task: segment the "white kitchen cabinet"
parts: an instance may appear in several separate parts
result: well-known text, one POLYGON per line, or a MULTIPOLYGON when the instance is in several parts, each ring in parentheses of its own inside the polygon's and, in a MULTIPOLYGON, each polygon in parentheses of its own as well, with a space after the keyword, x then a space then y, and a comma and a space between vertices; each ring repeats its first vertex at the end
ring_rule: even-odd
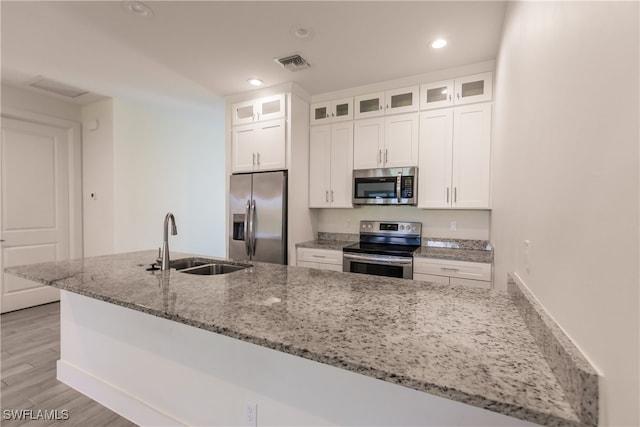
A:
POLYGON ((399 167, 416 166, 418 162, 419 132, 419 113, 414 113, 404 114, 385 117, 385 121, 384 130, 385 134, 384 145, 385 143, 383 160, 384 162, 383 167, 399 167))
POLYGON ((492 98, 492 72, 487 72, 464 77, 436 82, 427 83, 420 86, 420 109, 425 110, 473 103, 490 101, 492 98))
POLYGON ((353 122, 350 121, 328 125, 312 126, 310 133, 309 192, 309 208, 352 208, 352 202, 351 192, 352 186, 353 154, 353 122))
POLYGON ((382 167, 383 162, 382 151, 384 148, 384 140, 385 136, 384 129, 384 117, 354 121, 354 140, 353 169, 369 169, 382 167))
POLYGON ((391 90, 385 92, 385 115, 406 113, 418 111, 419 107, 419 85, 409 87, 391 90))
POLYGON ((286 110, 285 107, 285 93, 238 103, 232 105, 232 125, 239 125, 262 121, 267 121, 285 117, 286 110))
POLYGON ((297 248, 297 266, 321 269, 335 271, 343 271, 342 251, 338 250, 333 250, 310 248, 297 248))
POLYGON ((475 262, 436 259, 420 257, 415 257, 413 275, 414 280, 425 281, 444 284, 461 285, 480 288, 490 289, 492 280, 492 264, 475 262))
POLYGON ((419 105, 419 86, 412 86, 410 87, 402 88, 358 96, 355 97, 355 119, 363 119, 385 115, 396 114, 418 111, 419 105))
POLYGON ((286 132, 285 119, 261 122, 232 127, 232 172, 246 172, 272 170, 286 169, 286 132))
POLYGON ((388 167, 399 167, 416 166, 418 162, 419 134, 419 113, 412 113, 355 121, 354 138, 354 160, 353 169, 364 169, 388 167))
POLYGON ((316 125, 334 122, 353 120, 353 98, 350 97, 337 100, 311 104, 311 108, 310 125, 316 125))
POLYGON ((484 103, 446 109, 428 111, 420 114, 419 170, 421 171, 418 186, 418 208, 449 208, 490 209, 490 183, 491 125, 491 103, 484 103))

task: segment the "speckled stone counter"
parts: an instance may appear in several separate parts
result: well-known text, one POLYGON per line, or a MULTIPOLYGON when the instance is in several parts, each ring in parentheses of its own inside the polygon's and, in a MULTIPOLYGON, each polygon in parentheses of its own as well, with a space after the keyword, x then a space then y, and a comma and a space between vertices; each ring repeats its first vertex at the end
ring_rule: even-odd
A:
POLYGON ((156 259, 155 250, 61 262, 7 268, 8 272, 55 287, 252 343, 485 409, 545 425, 581 425, 514 303, 507 293, 381 277, 259 263, 250 268, 225 275, 211 276, 190 275, 173 270, 149 272, 143 267, 156 259))
POLYGON ((324 249, 329 250, 336 250, 340 251, 346 246, 354 244, 354 241, 330 240, 314 240, 312 241, 304 242, 296 244, 297 249, 298 248, 324 249))
POLYGON ((493 263, 493 251, 465 249, 456 249, 436 247, 421 246, 418 250, 414 252, 414 257, 422 257, 439 259, 474 262, 489 263, 493 263))

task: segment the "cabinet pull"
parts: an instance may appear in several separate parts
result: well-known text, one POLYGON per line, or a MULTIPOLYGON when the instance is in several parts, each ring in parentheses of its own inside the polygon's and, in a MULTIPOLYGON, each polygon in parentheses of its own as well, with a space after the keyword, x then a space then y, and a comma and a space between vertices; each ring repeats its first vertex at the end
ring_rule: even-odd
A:
POLYGON ((458 101, 460 98, 460 93, 458 93, 456 94, 458 101))
POLYGON ((315 258, 323 258, 321 259, 327 258, 323 255, 319 255, 313 254, 311 256, 315 258))
POLYGON ((388 149, 385 149, 385 165, 388 161, 388 149))
POLYGON ((335 117, 335 114, 333 113, 330 115, 333 117, 335 117))
POLYGON ((328 204, 329 199, 328 198, 328 190, 325 190, 325 200, 328 204))
POLYGON ((451 94, 448 95, 448 100, 451 101, 452 99, 451 98, 451 94))
POLYGON ((260 118, 260 113, 258 113, 260 112, 256 113, 256 120, 258 120, 259 122, 260 118))
POLYGON ((451 188, 447 187, 446 192, 446 203, 449 203, 450 193, 450 189, 451 188))
POLYGON ((252 154, 252 165, 255 166, 256 162, 256 156, 255 152, 253 153, 252 154))
POLYGON ((380 104, 379 110, 382 110, 383 108, 382 104, 381 106, 380 104))
POLYGON ((382 151, 383 150, 379 149, 378 156, 378 162, 376 163, 382 163, 382 151))
POLYGON ((257 164, 259 167, 260 163, 260 154, 261 153, 257 152, 257 164))
POLYGON ((335 191, 331 190, 331 202, 334 202, 334 192, 335 191))
POLYGON ((444 271, 458 272, 461 271, 457 268, 453 268, 441 267, 441 270, 444 271))
POLYGON ((457 187, 454 187, 454 203, 457 203, 457 187))

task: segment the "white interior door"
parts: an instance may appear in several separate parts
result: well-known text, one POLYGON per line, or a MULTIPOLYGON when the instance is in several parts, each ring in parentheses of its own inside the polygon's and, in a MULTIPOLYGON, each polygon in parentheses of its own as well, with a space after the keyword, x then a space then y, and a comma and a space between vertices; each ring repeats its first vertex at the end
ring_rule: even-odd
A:
MULTIPOLYGON (((0 217, 2 243, 0 261, 0 271, 9 266, 68 259, 70 255, 69 170, 69 142, 66 130, 50 126, 2 118, 0 166, 0 217)), ((0 301, 1 311, 5 312, 58 300, 59 290, 2 272, 0 287, 2 292, 0 301)))

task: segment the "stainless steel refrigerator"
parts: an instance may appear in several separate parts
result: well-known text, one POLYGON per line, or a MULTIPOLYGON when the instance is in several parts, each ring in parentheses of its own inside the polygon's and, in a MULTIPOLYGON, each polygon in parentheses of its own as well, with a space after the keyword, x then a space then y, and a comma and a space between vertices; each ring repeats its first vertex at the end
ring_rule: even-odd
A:
POLYGON ((277 171, 275 172, 266 172, 231 175, 229 200, 230 212, 229 257, 238 260, 251 260, 283 264, 287 265, 287 171, 277 171))

